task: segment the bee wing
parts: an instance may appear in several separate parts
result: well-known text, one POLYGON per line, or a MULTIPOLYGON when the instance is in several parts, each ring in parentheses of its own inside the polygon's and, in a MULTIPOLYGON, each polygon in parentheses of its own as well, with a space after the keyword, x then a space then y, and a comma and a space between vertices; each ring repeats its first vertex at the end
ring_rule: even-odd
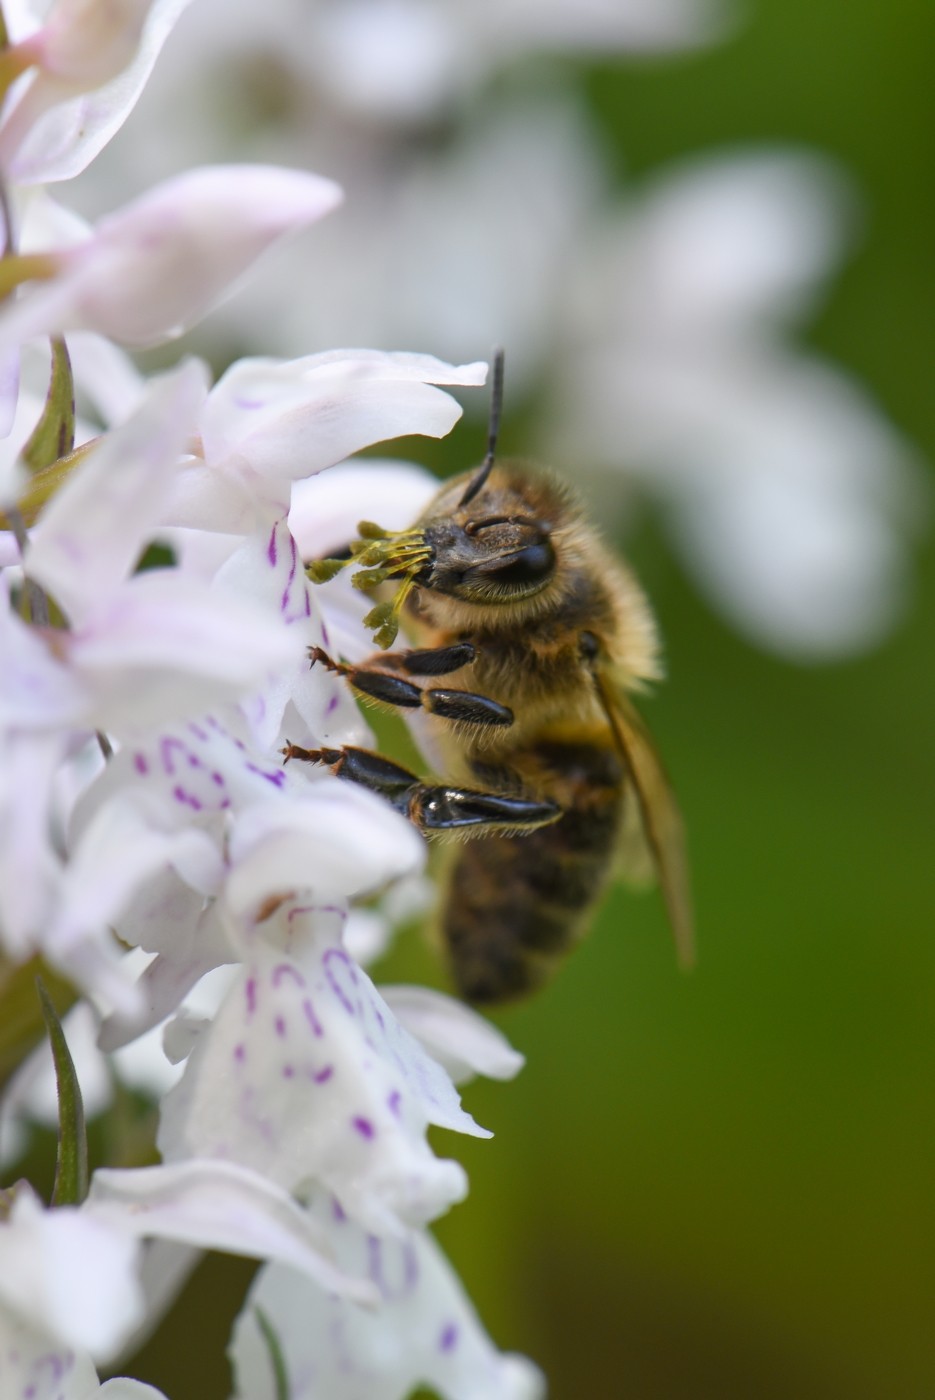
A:
POLYGON ((681 964, 687 967, 694 963, 694 924, 682 817, 661 760, 642 720, 624 692, 605 674, 596 669, 593 674, 598 696, 612 730, 618 750, 626 766, 636 795, 646 842, 650 850, 667 910, 681 964))

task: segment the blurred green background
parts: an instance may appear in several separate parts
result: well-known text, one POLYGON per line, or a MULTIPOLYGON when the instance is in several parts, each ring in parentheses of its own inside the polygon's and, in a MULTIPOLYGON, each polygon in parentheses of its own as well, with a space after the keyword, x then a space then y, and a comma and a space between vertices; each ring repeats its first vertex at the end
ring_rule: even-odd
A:
MULTIPOLYGON (((436 1135, 437 1150, 459 1157, 470 1171, 471 1197, 437 1231, 497 1343, 532 1355, 550 1376, 552 1399, 692 1400, 773 1397, 909 1400, 935 1396, 935 1249, 932 1008, 935 961, 935 661, 930 613, 935 607, 935 557, 929 545, 916 561, 917 591, 905 623, 876 653, 851 663, 799 669, 748 647, 697 600, 648 514, 627 546, 663 623, 671 680, 645 708, 679 789, 689 828, 699 924, 700 965, 690 976, 678 973, 658 897, 614 891, 591 936, 544 995, 497 1018, 529 1063, 514 1085, 472 1084, 465 1104, 497 1137, 488 1144, 436 1135)), ((935 204, 931 69, 935 43, 933 0, 755 0, 732 41, 697 56, 600 67, 589 78, 589 98, 624 171, 637 175, 689 154, 747 144, 801 143, 838 158, 864 200, 864 222, 856 247, 809 333, 815 347, 857 375, 929 460, 935 459, 935 204)), ((221 1371, 194 1379, 184 1303, 132 1370, 179 1400, 227 1393, 221 1371)), ((216 1367, 249 1268, 212 1259, 193 1284, 218 1305, 196 1350, 216 1367)), ((417 936, 404 938, 377 980, 438 979, 417 936)), ((447 443, 412 452, 442 470, 461 468, 480 446, 480 429, 464 427, 447 443)), ((519 422, 505 424, 505 451, 523 449, 519 422)))

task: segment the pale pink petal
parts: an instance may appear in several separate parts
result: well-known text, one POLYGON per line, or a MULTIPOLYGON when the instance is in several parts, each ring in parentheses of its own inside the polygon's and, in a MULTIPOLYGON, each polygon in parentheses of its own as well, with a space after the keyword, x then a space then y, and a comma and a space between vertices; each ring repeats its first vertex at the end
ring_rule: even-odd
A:
POLYGON ((56 494, 33 531, 29 551, 29 573, 60 602, 74 624, 80 624, 131 571, 151 536, 163 502, 167 499, 177 458, 192 431, 206 391, 205 369, 198 361, 188 360, 177 370, 153 381, 142 404, 125 424, 106 435, 56 494))
POLYGON ((70 664, 85 686, 96 725, 123 733, 138 732, 152 725, 169 723, 238 696, 284 668, 290 675, 307 662, 303 640, 252 603, 225 598, 201 582, 187 578, 174 569, 143 572, 109 597, 103 596, 98 612, 67 637, 63 645, 70 664))
POLYGON ((277 239, 322 217, 339 203, 341 192, 333 182, 306 172, 273 167, 235 165, 197 168, 154 187, 122 209, 99 222, 90 241, 59 253, 60 272, 48 283, 33 287, 0 316, 0 351, 35 336, 76 329, 95 330, 124 344, 140 348, 174 338, 230 293, 237 278, 277 239))
POLYGON ((84 693, 65 665, 55 657, 43 637, 21 620, 10 605, 5 582, 0 582, 0 655, 4 659, 0 678, 0 724, 36 730, 68 724, 80 716, 84 693))
POLYGON ((0 159, 10 179, 19 185, 48 183, 70 179, 82 171, 119 130, 138 100, 167 36, 190 0, 152 0, 135 54, 130 54, 122 72, 103 85, 77 96, 41 79, 24 96, 25 110, 12 113, 13 129, 7 134, 0 133, 0 159))
MULTIPOLYGON (((224 375, 210 395, 201 424, 207 470, 222 470, 240 480, 243 493, 266 499, 279 515, 289 509, 291 481, 317 472, 370 445, 401 435, 420 434, 438 437, 445 435, 461 415, 460 405, 434 385, 482 384, 487 370, 482 362, 456 367, 423 355, 369 351, 337 351, 293 361, 241 360, 224 375)), ((182 524, 207 523, 185 519, 182 524)))
POLYGON ((51 797, 54 774, 64 755, 65 739, 59 732, 45 735, 12 734, 0 728, 0 936, 7 952, 16 963, 26 960, 36 948, 39 933, 47 923, 61 875, 62 861, 51 840, 51 797))

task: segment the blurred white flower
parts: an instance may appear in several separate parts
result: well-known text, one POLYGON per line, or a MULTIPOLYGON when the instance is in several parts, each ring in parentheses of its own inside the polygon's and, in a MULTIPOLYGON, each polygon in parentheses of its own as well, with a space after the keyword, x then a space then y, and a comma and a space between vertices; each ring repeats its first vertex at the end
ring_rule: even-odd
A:
POLYGON ((663 176, 598 230, 579 258, 576 292, 542 427, 542 444, 579 474, 591 464, 623 474, 596 484, 612 519, 615 482, 636 481, 658 504, 699 584, 736 624, 761 643, 798 659, 843 654, 876 641, 896 617, 906 586, 906 547, 923 495, 913 454, 858 387, 839 372, 787 343, 787 324, 802 318, 839 251, 846 219, 838 175, 813 157, 765 153, 706 161, 663 176))
POLYGON ((420 122, 445 114, 487 82, 494 73, 528 55, 553 52, 605 56, 609 53, 691 47, 712 38, 722 26, 726 9, 715 0, 479 0, 467 7, 444 6, 429 0, 344 0, 319 5, 314 20, 317 40, 301 49, 306 74, 339 110, 377 122, 420 122))
POLYGON ((68 1206, 47 1211, 28 1187, 17 1187, 8 1217, 0 1223, 0 1313, 12 1311, 26 1327, 47 1335, 62 1351, 71 1347, 103 1360, 111 1358, 142 1315, 143 1301, 136 1275, 138 1249, 134 1239, 94 1218, 88 1211, 68 1206))

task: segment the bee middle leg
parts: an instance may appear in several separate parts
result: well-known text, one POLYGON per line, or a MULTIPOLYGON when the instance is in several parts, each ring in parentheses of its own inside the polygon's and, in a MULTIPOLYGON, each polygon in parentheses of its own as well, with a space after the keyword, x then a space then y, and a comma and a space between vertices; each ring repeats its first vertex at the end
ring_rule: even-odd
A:
POLYGON ((487 696, 461 690, 451 690, 433 687, 424 689, 394 671, 404 671, 411 675, 434 676, 453 672, 474 659, 475 647, 467 642, 447 647, 382 655, 357 665, 336 662, 318 646, 312 647, 309 652, 312 663, 321 662, 330 670, 345 677, 362 694, 382 703, 401 708, 422 708, 441 718, 483 726, 502 727, 512 725, 514 718, 512 710, 487 696))
POLYGON ((462 788, 445 784, 426 784, 408 769, 371 751, 355 747, 310 749, 289 744, 283 749, 284 761, 294 759, 324 764, 337 776, 368 788, 384 797, 393 808, 426 832, 460 831, 464 834, 475 832, 532 830, 557 820, 562 813, 556 804, 524 797, 462 788))

